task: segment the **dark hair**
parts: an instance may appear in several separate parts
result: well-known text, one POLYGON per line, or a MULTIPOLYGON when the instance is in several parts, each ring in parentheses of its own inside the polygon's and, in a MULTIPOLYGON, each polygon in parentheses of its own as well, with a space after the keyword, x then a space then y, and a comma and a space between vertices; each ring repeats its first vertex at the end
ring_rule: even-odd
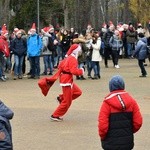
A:
POLYGON ((140 38, 143 38, 144 37, 144 33, 140 33, 138 34, 140 38))

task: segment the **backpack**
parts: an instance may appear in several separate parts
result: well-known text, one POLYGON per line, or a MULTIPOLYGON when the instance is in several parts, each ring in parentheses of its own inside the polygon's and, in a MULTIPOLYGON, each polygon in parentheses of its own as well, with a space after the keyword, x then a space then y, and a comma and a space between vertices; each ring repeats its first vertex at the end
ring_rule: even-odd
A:
POLYGON ((48 43, 47 47, 49 50, 50 51, 54 51, 55 49, 54 42, 53 44, 53 39, 50 37, 48 37, 48 43))

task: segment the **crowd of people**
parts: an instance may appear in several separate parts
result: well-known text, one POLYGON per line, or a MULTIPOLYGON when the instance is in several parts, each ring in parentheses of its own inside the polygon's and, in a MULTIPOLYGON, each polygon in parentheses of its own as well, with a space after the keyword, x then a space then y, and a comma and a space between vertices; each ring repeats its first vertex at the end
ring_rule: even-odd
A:
MULTIPOLYGON (((41 32, 37 35, 36 26, 34 22, 26 35, 25 30, 15 27, 12 33, 8 32, 6 24, 4 24, 0 32, 0 81, 5 81, 9 78, 5 75, 8 73, 12 75, 14 80, 21 79, 25 76, 28 76, 29 79, 39 79, 41 75, 53 75, 54 69, 58 67, 59 62, 65 58, 68 50, 72 44, 76 43, 81 45, 82 49, 82 55, 78 58, 79 68, 86 66, 87 72, 87 77, 91 79, 101 79, 100 62, 104 58, 104 64, 107 69, 109 67, 108 60, 111 59, 113 64, 114 68, 119 69, 119 58, 126 58, 131 59, 134 57, 139 57, 139 50, 136 50, 136 45, 141 39, 145 38, 145 46, 150 45, 150 40, 149 29, 144 29, 141 23, 138 24, 136 29, 131 22, 127 24, 123 24, 121 23, 116 26, 110 21, 109 24, 103 24, 101 29, 98 31, 93 28, 90 24, 87 25, 87 29, 83 29, 79 34, 74 28, 70 28, 70 30, 63 28, 55 29, 53 25, 50 25, 41 29, 41 32), (41 72, 40 58, 42 57, 44 65, 44 70, 45 71, 41 72), (30 70, 26 70, 26 64, 28 60, 30 65, 30 70)), ((142 54, 142 58, 138 62, 142 73, 141 77, 146 77, 147 73, 144 67, 144 62, 148 55, 142 54)), ((80 76, 76 76, 76 80, 84 80, 87 78, 82 75, 80 76)), ((141 41, 139 44, 143 44, 141 41)))
MULTIPOLYGON (((28 79, 40 79, 40 75, 53 75, 51 78, 44 77, 38 82, 44 95, 46 95, 49 89, 58 78, 60 78, 60 84, 62 87, 62 93, 57 98, 59 105, 50 117, 51 120, 60 122, 63 121, 62 117, 68 110, 73 100, 79 97, 83 93, 80 89, 73 81, 73 75, 76 75, 76 80, 85 80, 84 73, 86 68, 88 79, 97 80, 101 78, 100 61, 104 60, 104 64, 106 68, 109 68, 108 60, 111 59, 115 70, 120 68, 118 61, 120 57, 131 59, 136 57, 141 71, 140 77, 146 77, 147 73, 144 66, 145 59, 149 57, 147 53, 148 45, 150 45, 150 38, 149 29, 145 30, 139 22, 137 29, 134 28, 132 23, 126 24, 119 24, 116 26, 111 22, 108 24, 104 24, 101 30, 97 31, 89 24, 86 29, 79 33, 72 28, 68 30, 64 28, 54 29, 54 25, 50 25, 41 29, 41 32, 37 35, 35 22, 33 23, 31 28, 27 33, 22 29, 14 28, 13 33, 9 37, 9 33, 5 24, 2 27, 0 39, 0 77, 1 81, 5 81, 9 78, 4 74, 7 73, 13 74, 13 80, 23 79, 24 75, 28 75, 28 79), (40 58, 42 57, 45 71, 41 72, 40 58), (26 71, 26 64, 28 60, 31 68, 26 71), (58 69, 56 73, 54 74, 54 68, 58 69), (12 63, 12 55, 14 58, 14 63, 12 63)), ((105 98, 99 112, 98 123, 98 129, 103 149, 107 150, 108 149, 115 150, 113 149, 131 150, 134 146, 134 133, 140 129, 142 125, 142 116, 137 103, 125 90, 125 84, 121 76, 114 76, 109 82, 110 93, 105 98)), ((9 141, 8 146, 12 148, 11 128, 9 131, 9 139, 5 138, 5 132, 0 132, 0 139, 6 139, 5 144, 9 141)), ((7 107, 10 116, 6 117, 5 114, 1 120, 5 118, 7 123, 13 116, 13 112, 7 107)), ((6 107, 1 101, 0 104, 4 110, 6 107)), ((9 128, 12 127, 8 123, 9 128)), ((1 141, 4 147, 6 147, 1 141)))

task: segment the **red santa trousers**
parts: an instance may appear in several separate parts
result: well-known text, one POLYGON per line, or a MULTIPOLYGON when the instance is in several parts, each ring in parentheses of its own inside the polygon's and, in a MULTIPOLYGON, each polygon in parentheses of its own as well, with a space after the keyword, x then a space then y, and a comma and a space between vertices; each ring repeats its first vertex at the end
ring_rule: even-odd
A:
POLYGON ((79 97, 82 93, 82 92, 78 86, 77 85, 73 83, 73 84, 72 88, 71 86, 62 86, 62 88, 63 94, 60 95, 61 99, 61 103, 60 104, 57 108, 52 115, 55 117, 60 117, 64 115, 68 110, 72 102, 72 100, 74 100, 79 97))

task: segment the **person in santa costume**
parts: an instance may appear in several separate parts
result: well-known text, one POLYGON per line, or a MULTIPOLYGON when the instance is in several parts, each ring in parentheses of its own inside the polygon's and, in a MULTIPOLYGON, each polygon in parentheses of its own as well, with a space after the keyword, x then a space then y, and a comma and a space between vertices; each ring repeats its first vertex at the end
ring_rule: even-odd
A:
POLYGON ((82 93, 82 92, 78 86, 73 82, 73 75, 83 75, 84 73, 84 68, 78 68, 78 64, 77 59, 79 55, 81 55, 82 52, 81 47, 79 44, 73 44, 68 51, 66 55, 66 58, 60 62, 59 66, 58 67, 58 72, 53 76, 49 78, 44 78, 40 80, 39 81, 38 83, 41 89, 43 94, 46 96, 49 89, 58 78, 59 78, 60 82, 60 86, 62 86, 62 91, 63 93, 58 96, 57 99, 59 101, 59 105, 53 113, 50 118, 53 121, 58 121, 58 122, 63 120, 61 117, 66 114, 66 113, 71 105, 72 101, 79 97, 82 93))

